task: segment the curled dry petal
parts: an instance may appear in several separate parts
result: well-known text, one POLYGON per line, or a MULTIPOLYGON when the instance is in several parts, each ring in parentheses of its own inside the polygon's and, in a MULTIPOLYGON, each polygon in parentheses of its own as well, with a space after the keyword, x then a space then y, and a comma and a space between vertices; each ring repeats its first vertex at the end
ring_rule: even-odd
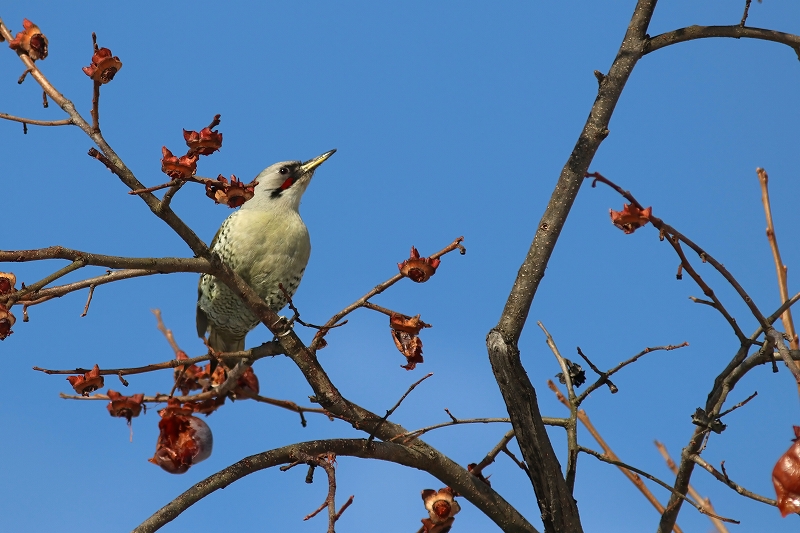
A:
POLYGON ((133 417, 138 417, 142 409, 144 394, 140 393, 132 396, 125 396, 118 392, 109 389, 107 395, 111 401, 107 406, 108 411, 112 417, 119 417, 126 418, 129 424, 133 417))
POLYGON ((14 332, 10 329, 14 324, 16 320, 14 315, 10 312, 6 306, 0 303, 0 340, 4 340, 14 332))
POLYGON ((186 155, 179 157, 173 155, 169 149, 162 147, 162 171, 170 177, 174 179, 185 179, 194 175, 196 171, 198 155, 186 155))
POLYGON ((393 339, 398 350, 407 358, 407 365, 401 365, 401 368, 408 370, 413 370, 417 364, 423 363, 422 350, 422 342, 420 338, 415 335, 402 331, 391 329, 392 333, 393 339))
POLYGON ((430 519, 434 524, 441 524, 451 518, 460 511, 460 505, 454 499, 454 492, 450 487, 444 487, 437 492, 431 489, 423 490, 421 494, 426 509, 429 513, 430 519))
POLYGON ((93 55, 91 65, 82 69, 84 73, 98 83, 105 84, 111 81, 122 66, 122 63, 118 57, 112 55, 110 49, 104 47, 97 50, 93 55))
POLYGON ((183 407, 186 409, 191 409, 192 412, 206 415, 207 416, 216 410, 225 403, 225 398, 223 395, 222 397, 212 398, 200 401, 193 401, 185 402, 183 407))
POLYGON ((193 416, 183 413, 191 409, 181 408, 179 402, 172 400, 167 408, 158 412, 162 418, 159 423, 160 432, 155 453, 149 462, 156 464, 169 473, 177 474, 186 472, 193 464, 200 462, 210 456, 213 445, 213 438, 209 427, 204 421, 193 416))
MULTIPOLYGON (((176 382, 176 388, 180 390, 184 395, 188 395, 190 391, 204 389, 204 381, 207 382, 208 376, 204 369, 197 365, 192 365, 187 367, 176 367, 174 373, 174 378, 176 382)), ((189 357, 181 350, 175 357, 179 360, 185 360, 189 357)))
POLYGON ((16 276, 12 273, 8 273, 0 272, 0 295, 6 295, 16 291, 15 290, 14 286, 16 282, 16 276))
POLYGON ((420 283, 427 281, 430 277, 434 275, 441 261, 437 258, 431 258, 421 257, 416 248, 412 246, 410 254, 410 258, 397 265, 401 274, 415 282, 420 283))
POLYGON ((222 144, 222 133, 215 131, 208 127, 205 127, 200 132, 183 130, 183 135, 190 152, 201 155, 209 155, 220 149, 222 144))
POLYGON ((243 398, 247 398, 244 392, 248 392, 252 394, 259 394, 259 381, 251 366, 245 370, 245 372, 238 378, 236 387, 232 390, 234 398, 238 398, 240 396, 243 398))
POLYGON ((475 463, 470 463, 467 467, 468 472, 469 472, 476 477, 491 487, 491 483, 488 478, 489 477, 484 476, 481 471, 474 471, 478 465, 475 463))
POLYGON ((440 523, 436 523, 429 519, 422 519, 423 529, 424 533, 447 533, 451 531, 452 525, 454 522, 454 517, 451 517, 446 520, 440 523))
POLYGON ((212 181, 206 182, 206 195, 218 204, 225 204, 232 208, 239 207, 254 196, 254 188, 257 182, 252 182, 248 184, 244 184, 234 175, 231 176, 230 182, 220 174, 216 181, 212 181))
POLYGON ((777 505, 783 517, 787 516, 788 514, 800 512, 800 426, 793 426, 795 437, 792 445, 777 462, 772 473, 772 478, 777 497, 777 505))
POLYGON ((619 212, 610 209, 610 215, 612 223, 626 234, 631 234, 637 229, 647 224, 652 213, 652 207, 641 209, 629 204, 624 204, 623 210, 619 212))
POLYGON ((19 53, 25 53, 34 61, 47 58, 48 52, 48 40, 39 27, 27 19, 23 19, 23 24, 24 30, 17 33, 16 37, 9 41, 10 48, 15 50, 19 53))
POLYGON ((92 369, 81 376, 69 376, 66 378, 70 383, 75 391, 83 396, 86 396, 104 386, 104 379, 100 372, 99 366, 96 363, 92 369))
POLYGON ((433 326, 423 322, 420 318, 420 315, 410 317, 396 313, 393 313, 390 317, 390 326, 393 330, 402 331, 416 336, 423 328, 429 328, 433 326))

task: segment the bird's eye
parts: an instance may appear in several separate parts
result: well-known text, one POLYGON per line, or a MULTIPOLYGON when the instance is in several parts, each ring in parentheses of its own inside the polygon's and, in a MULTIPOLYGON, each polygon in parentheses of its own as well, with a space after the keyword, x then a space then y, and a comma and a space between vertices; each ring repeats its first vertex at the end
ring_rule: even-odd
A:
POLYGON ((282 167, 279 169, 279 173, 283 175, 287 174, 289 171, 290 170, 286 167, 282 167))

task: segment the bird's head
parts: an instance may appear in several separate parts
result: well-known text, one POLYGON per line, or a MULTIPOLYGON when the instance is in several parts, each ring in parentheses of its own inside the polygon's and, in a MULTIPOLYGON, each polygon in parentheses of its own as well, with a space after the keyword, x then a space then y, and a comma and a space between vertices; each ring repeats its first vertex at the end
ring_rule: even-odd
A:
POLYGON ((288 161, 276 163, 266 168, 255 178, 258 183, 255 188, 253 198, 243 205, 242 209, 258 209, 263 210, 281 207, 298 210, 301 198, 307 187, 317 167, 329 158, 337 150, 333 149, 305 162, 295 161, 288 161))

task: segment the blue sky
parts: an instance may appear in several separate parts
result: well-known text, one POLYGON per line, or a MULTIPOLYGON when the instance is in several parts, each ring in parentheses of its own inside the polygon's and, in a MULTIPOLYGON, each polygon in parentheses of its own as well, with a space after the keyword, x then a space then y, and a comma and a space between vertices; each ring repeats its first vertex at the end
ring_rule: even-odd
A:
MULTIPOLYGON (((363 2, 171 2, 19 2, 1 8, 0 17, 16 32, 24 16, 39 24, 50 40, 50 56, 39 65, 57 88, 88 118, 92 85, 81 70, 91 59, 91 31, 125 63, 117 78, 101 92, 101 128, 109 142, 146 185, 161 184, 161 146, 181 150, 181 128, 200 129, 220 112, 223 150, 199 163, 201 175, 234 174, 247 181, 274 161, 310 158, 334 147, 339 151, 317 171, 300 208, 312 236, 312 258, 295 301, 305 319, 318 324, 394 273, 412 244, 428 255, 464 234, 467 256, 447 255, 435 277, 427 284, 401 283, 374 301, 435 325, 423 333, 425 364, 404 372, 383 315, 358 310, 318 356, 345 397, 382 414, 424 373, 435 372, 391 417, 410 429, 448 420, 444 407, 460 418, 505 415, 486 355, 484 337, 496 322, 544 207, 597 94, 593 70, 608 71, 636 2, 385 3, 363 2)), ((196 275, 182 274, 131 280, 97 289, 88 316, 80 318, 87 294, 77 293, 35 308, 0 347, 6 378, 0 405, 4 457, 0 487, 0 530, 22 532, 127 531, 191 485, 248 455, 302 440, 358 435, 345 424, 311 416, 305 429, 293 413, 243 400, 208 417, 216 441, 213 456, 181 476, 171 476, 145 461, 153 454, 158 418, 154 410, 134 420, 132 444, 123 420, 109 418, 103 402, 64 402, 57 393, 70 390, 65 378, 34 373, 30 367, 133 366, 168 360, 173 356, 149 309, 159 308, 183 349, 196 356, 204 350, 194 331, 196 275)), ((792 293, 800 290, 797 191, 800 63, 792 49, 773 43, 716 39, 679 44, 643 58, 628 83, 591 169, 610 177, 726 265, 767 315, 780 304, 754 168, 769 170, 774 215, 792 293)), ((687 299, 702 293, 689 279, 675 281, 676 256, 651 227, 626 237, 609 223, 608 210, 624 203, 610 188, 582 188, 537 295, 519 348, 546 417, 565 413, 544 385, 559 369, 534 321, 543 321, 567 357, 579 346, 602 368, 609 368, 648 346, 690 342, 683 350, 650 354, 614 379, 621 391, 613 396, 601 388, 583 407, 621 459, 667 480, 671 476, 652 443, 660 439, 676 458, 694 429, 689 419, 738 345, 728 326, 716 312, 687 299)), ((190 251, 100 164, 84 155, 92 143, 76 128, 40 128, 1 123, 5 229, 0 248, 17 249, 59 245, 100 253, 136 256, 186 256, 190 251)), ((774 497, 769 474, 797 425, 797 390, 786 368, 776 375, 765 367, 754 370, 731 394, 731 404, 759 391, 753 402, 727 417, 728 431, 712 437, 704 456, 752 491, 774 497)), ((302 521, 324 499, 325 483, 304 484, 305 472, 271 470, 252 475, 187 511, 162 531, 228 527, 233 511, 243 529, 307 532, 324 530, 324 517, 302 521)), ((341 458, 338 467, 339 499, 356 496, 339 523, 340 531, 416 531, 425 513, 418 491, 442 486, 429 475, 390 464, 341 458)), ((616 468, 581 455, 575 491, 586 531, 655 531, 658 515, 616 468)), ((796 531, 797 516, 781 519, 776 509, 746 500, 698 470, 692 483, 722 514, 743 521, 730 531, 796 531)), ((650 35, 690 24, 738 24, 744 2, 664 1, 654 13, 650 35)), ((13 52, 0 53, 0 112, 44 119, 64 118, 59 108, 41 109, 41 92, 31 79, 16 85, 23 68, 13 52)), ((479 461, 508 428, 483 425, 440 429, 425 439, 461 464, 479 461)), ((257 362, 263 395, 306 403, 311 390, 287 358, 257 362)), ((185 187, 172 205, 207 242, 230 211, 207 200, 200 187, 185 187)), ((503 456, 487 470, 495 488, 540 527, 530 484, 519 469, 503 456)), ((800 4, 768 2, 751 6, 749 25, 799 33, 800 4)), ((757 326, 742 302, 707 265, 696 265, 748 334, 757 326)), ((453 532, 494 531, 492 523, 466 502, 453 532)), ((126 392, 168 392, 170 374, 134 376, 126 392)), ((64 264, 12 265, 19 279, 30 284, 64 264)), ((677 523, 686 531, 710 531, 708 519, 685 505, 677 523)), ((270 338, 262 327, 248 336, 250 347, 270 338)), ((554 443, 563 461, 564 433, 553 430, 554 443)), ((583 444, 598 449, 588 433, 579 433, 583 444)), ((88 269, 71 280, 102 272, 88 269)))

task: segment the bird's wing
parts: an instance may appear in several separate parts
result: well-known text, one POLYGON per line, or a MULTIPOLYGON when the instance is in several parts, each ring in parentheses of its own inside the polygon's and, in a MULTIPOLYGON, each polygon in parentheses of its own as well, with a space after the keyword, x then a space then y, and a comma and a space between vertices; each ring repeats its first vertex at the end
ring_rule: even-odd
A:
MULTIPOLYGON (((197 332, 199 337, 204 338, 207 332, 208 328, 208 317, 205 312, 201 309, 199 304, 200 296, 200 288, 198 283, 198 303, 196 309, 196 322, 197 332)), ((201 277, 202 280, 202 274, 201 277)))

